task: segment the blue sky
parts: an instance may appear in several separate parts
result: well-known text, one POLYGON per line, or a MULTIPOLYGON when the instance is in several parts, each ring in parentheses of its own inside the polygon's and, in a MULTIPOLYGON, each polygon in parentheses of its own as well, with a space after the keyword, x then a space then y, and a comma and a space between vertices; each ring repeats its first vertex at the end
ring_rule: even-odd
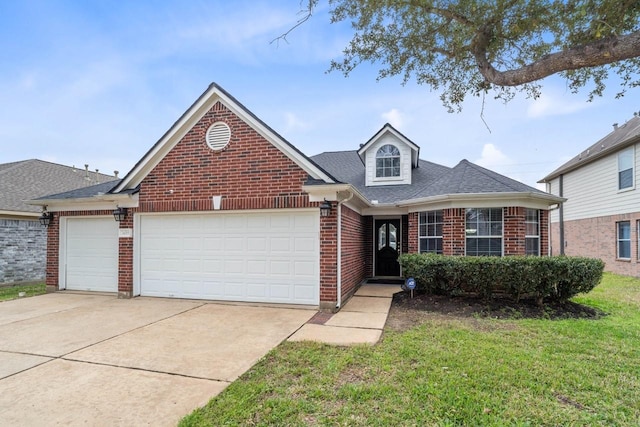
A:
POLYGON ((623 99, 614 99, 618 86, 612 84, 603 97, 589 103, 585 92, 573 96, 559 77, 544 80, 543 96, 535 101, 521 96, 506 105, 488 98, 483 112, 489 131, 481 117, 482 105, 478 99, 469 99, 462 113, 449 114, 441 104, 438 94, 411 82, 403 87, 399 79, 376 81, 377 67, 365 63, 347 78, 338 72, 326 73, 331 59, 338 59, 351 36, 349 24, 330 24, 326 10, 320 10, 313 18, 290 34, 287 42, 269 43, 297 22, 300 0, 200 1, 19 1, 0 1, 0 163, 35 158, 81 167, 88 162, 90 169, 108 173, 118 169, 123 176, 213 81, 220 85, 276 131, 309 156, 322 152, 357 149, 388 121, 421 147, 421 158, 452 167, 464 158, 531 185, 611 131, 613 122, 622 124, 640 110, 639 90, 630 91, 623 99))

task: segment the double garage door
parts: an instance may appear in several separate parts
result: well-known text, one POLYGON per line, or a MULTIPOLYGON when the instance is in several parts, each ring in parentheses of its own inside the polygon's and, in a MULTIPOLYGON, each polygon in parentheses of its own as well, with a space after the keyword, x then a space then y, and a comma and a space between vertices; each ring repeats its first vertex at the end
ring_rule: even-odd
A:
MULTIPOLYGON (((160 214, 142 214, 137 217, 134 239, 134 292, 148 296, 318 305, 319 298, 319 220, 317 211, 285 211, 265 213, 160 214)), ((71 271, 71 277, 96 277, 88 272, 86 266, 103 274, 104 270, 111 269, 115 275, 115 291, 117 287, 117 225, 113 219, 86 219, 93 222, 92 230, 103 230, 104 237, 89 233, 86 238, 79 236, 88 231, 71 225, 78 219, 68 219, 67 241, 78 241, 73 250, 76 255, 71 271), (81 247, 89 248, 94 238, 115 242, 116 263, 106 262, 98 268, 93 264, 82 260, 83 253, 88 261, 90 251, 81 251, 81 247)), ((90 289, 86 281, 79 287, 75 287, 67 280, 67 289, 90 289)), ((105 248, 105 260, 110 258, 105 248)))
POLYGON ((251 213, 247 214, 231 213, 184 215, 141 215, 138 222, 139 234, 139 282, 141 295, 154 296, 224 300, 308 304, 317 304, 319 284, 319 246, 318 242, 319 222, 317 211, 300 213, 251 213))

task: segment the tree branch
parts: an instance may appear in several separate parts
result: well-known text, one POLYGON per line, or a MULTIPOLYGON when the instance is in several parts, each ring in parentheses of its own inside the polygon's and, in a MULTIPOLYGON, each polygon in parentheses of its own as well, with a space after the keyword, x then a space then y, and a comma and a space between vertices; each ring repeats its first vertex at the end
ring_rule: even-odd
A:
POLYGON ((604 65, 640 56, 640 30, 626 35, 608 37, 586 44, 547 55, 536 61, 517 69, 504 71, 497 70, 489 61, 487 50, 493 33, 491 28, 485 26, 477 34, 472 47, 472 51, 481 74, 488 82, 500 86, 516 86, 532 82, 560 72, 604 65))

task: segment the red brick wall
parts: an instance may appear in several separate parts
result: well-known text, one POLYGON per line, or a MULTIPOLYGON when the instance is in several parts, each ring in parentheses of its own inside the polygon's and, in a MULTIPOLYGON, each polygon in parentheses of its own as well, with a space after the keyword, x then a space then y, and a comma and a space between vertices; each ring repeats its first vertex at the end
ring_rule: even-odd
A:
POLYGON ((408 253, 419 253, 419 212, 413 212, 408 214, 408 253))
POLYGON ((330 216, 321 217, 320 226, 320 308, 326 310, 334 310, 337 303, 337 209, 331 209, 330 216))
POLYGON ((526 231, 525 222, 526 216, 524 207, 505 207, 503 210, 503 253, 505 256, 512 255, 525 255, 525 237, 526 231))
POLYGON ((366 278, 366 263, 365 259, 366 253, 365 241, 364 237, 366 224, 364 218, 351 209, 343 205, 341 208, 342 212, 341 225, 342 242, 341 255, 342 259, 341 266, 341 276, 342 298, 345 299, 353 293, 358 285, 366 278))
POLYGON ((211 195, 223 195, 222 209, 304 207, 309 205, 308 199, 301 189, 302 184, 306 181, 308 174, 238 117, 220 103, 216 103, 148 175, 141 184, 140 197, 141 211, 173 210, 172 204, 176 204, 179 211, 212 209, 211 195), (231 140, 223 151, 214 151, 208 148, 205 141, 206 131, 214 122, 225 122, 231 130, 231 140))
MULTIPOLYGON (((119 240, 119 260, 118 265, 119 269, 118 276, 118 297, 130 297, 133 292, 133 237, 121 237, 119 240)), ((119 228, 128 228, 133 230, 133 215, 131 211, 128 211, 124 220, 120 221, 119 228)))
POLYGON ((466 236, 465 233, 465 208, 451 208, 443 210, 443 255, 465 255, 466 236))
MULTIPOLYGON (((629 214, 624 214, 569 221, 565 221, 565 254, 569 256, 582 256, 600 258, 605 262, 605 270, 618 274, 631 276, 640 277, 640 264, 638 260, 638 242, 637 223, 640 219, 640 211, 629 214), (631 228, 631 260, 617 260, 617 225, 618 221, 629 221, 631 228)), ((552 231, 554 235, 558 234, 559 223, 552 223, 552 231)), ((554 247, 554 254, 558 254, 559 250, 554 247)))
POLYGON ((550 231, 549 222, 549 210, 540 210, 540 255, 545 256, 550 255, 549 248, 549 235, 550 231))
POLYGON ((46 265, 45 282, 46 286, 52 290, 58 290, 59 266, 59 213, 53 213, 53 216, 47 230, 47 242, 46 265))

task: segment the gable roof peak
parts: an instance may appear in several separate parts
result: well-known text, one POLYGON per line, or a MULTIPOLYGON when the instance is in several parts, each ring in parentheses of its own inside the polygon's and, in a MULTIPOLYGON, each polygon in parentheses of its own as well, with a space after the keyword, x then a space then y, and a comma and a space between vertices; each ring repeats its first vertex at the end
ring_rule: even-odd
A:
POLYGON ((386 134, 391 134, 411 149, 411 161, 413 169, 419 167, 419 155, 420 147, 408 138, 389 123, 385 123, 365 144, 361 144, 357 152, 364 164, 365 162, 365 154, 369 148, 386 134))
POLYGON ((336 181, 333 177, 316 164, 296 147, 285 139, 260 119, 229 93, 216 83, 212 81, 207 88, 135 165, 111 192, 116 193, 136 188, 153 168, 166 156, 218 101, 304 170, 314 179, 321 179, 330 183, 336 181))

